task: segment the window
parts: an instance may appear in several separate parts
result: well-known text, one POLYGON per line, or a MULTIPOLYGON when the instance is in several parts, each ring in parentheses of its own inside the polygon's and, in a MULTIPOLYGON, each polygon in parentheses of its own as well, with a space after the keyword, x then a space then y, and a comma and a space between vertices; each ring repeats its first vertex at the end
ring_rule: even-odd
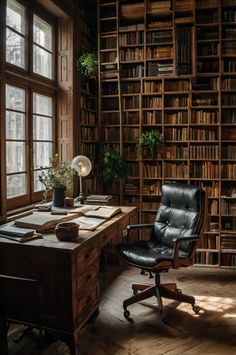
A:
POLYGON ((26 39, 25 30, 29 24, 26 20, 26 8, 14 0, 7 0, 6 23, 6 61, 19 67, 27 69, 32 69, 33 73, 38 74, 44 77, 51 79, 53 78, 53 26, 47 22, 36 14, 33 14, 33 23, 29 25, 32 27, 33 35, 32 43, 28 43, 27 48, 29 48, 29 52, 33 54, 32 67, 33 68, 27 68, 26 61, 26 39))
POLYGON ((42 192, 44 188, 38 179, 41 167, 47 169, 50 165, 50 157, 53 156, 55 144, 55 99, 56 93, 55 84, 52 80, 55 64, 55 53, 53 53, 55 30, 54 20, 44 9, 40 9, 38 5, 28 7, 22 5, 28 3, 21 0, 7 0, 6 19, 6 63, 10 63, 7 73, 5 91, 5 140, 6 162, 6 196, 8 209, 24 206, 42 198, 42 192), (27 74, 22 74, 22 68, 27 74))
POLYGON ((25 68, 25 12, 25 8, 17 2, 12 0, 7 0, 6 23, 6 61, 20 67, 25 68))

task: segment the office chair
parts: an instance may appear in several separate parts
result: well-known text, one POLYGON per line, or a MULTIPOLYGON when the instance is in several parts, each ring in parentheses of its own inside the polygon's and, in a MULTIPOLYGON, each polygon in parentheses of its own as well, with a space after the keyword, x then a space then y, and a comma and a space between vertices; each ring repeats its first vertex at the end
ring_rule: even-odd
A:
POLYGON ((162 297, 192 304, 193 312, 198 313, 200 309, 195 303, 195 297, 183 294, 181 290, 177 288, 176 283, 161 284, 160 279, 160 274, 171 269, 177 269, 180 267, 187 267, 193 264, 196 251, 197 245, 203 235, 208 215, 207 197, 205 191, 198 187, 190 185, 177 183, 167 183, 162 186, 161 193, 161 203, 153 224, 137 224, 128 226, 128 235, 131 230, 149 228, 150 232, 148 240, 138 240, 130 242, 127 241, 117 245, 116 250, 119 256, 127 263, 133 266, 155 274, 155 285, 132 284, 133 296, 123 301, 124 317, 129 318, 130 313, 127 309, 128 306, 153 296, 157 297, 159 312, 163 321, 165 321, 165 315, 162 301, 162 297))

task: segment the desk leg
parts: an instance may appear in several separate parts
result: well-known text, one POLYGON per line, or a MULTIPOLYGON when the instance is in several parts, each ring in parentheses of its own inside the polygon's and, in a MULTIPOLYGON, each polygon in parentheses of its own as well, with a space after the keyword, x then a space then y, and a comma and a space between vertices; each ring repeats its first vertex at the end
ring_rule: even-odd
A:
POLYGON ((0 354, 3 355, 8 355, 7 335, 7 322, 4 318, 0 318, 0 354))
POLYGON ((78 331, 73 334, 67 334, 64 338, 65 343, 67 344, 70 350, 70 355, 80 355, 79 343, 80 333, 79 331, 78 331))

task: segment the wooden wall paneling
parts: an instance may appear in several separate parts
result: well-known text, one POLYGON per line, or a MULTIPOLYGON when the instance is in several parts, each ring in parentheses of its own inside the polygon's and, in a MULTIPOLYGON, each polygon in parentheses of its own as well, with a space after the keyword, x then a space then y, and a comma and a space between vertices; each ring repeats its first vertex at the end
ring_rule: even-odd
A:
POLYGON ((73 127, 74 121, 73 98, 74 89, 73 80, 73 19, 60 19, 58 25, 58 84, 60 88, 57 110, 58 132, 58 140, 57 144, 59 156, 61 160, 68 160, 70 161, 73 157, 73 127))

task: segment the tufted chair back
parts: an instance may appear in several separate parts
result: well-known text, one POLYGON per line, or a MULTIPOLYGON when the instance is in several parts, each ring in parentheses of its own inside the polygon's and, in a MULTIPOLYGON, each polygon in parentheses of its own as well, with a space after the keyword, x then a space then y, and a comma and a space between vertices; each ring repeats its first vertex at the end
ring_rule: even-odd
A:
MULTIPOLYGON (((151 234, 150 240, 154 243, 161 245, 167 250, 174 248, 174 242, 173 240, 179 237, 189 237, 193 235, 199 235, 202 224, 204 207, 203 205, 204 199, 202 195, 204 191, 197 187, 191 185, 179 184, 169 184, 167 183, 162 186, 160 207, 156 216, 154 224, 154 228, 151 234)), ((185 257, 190 257, 197 242, 193 243, 180 242, 179 251, 180 254, 185 257)))

